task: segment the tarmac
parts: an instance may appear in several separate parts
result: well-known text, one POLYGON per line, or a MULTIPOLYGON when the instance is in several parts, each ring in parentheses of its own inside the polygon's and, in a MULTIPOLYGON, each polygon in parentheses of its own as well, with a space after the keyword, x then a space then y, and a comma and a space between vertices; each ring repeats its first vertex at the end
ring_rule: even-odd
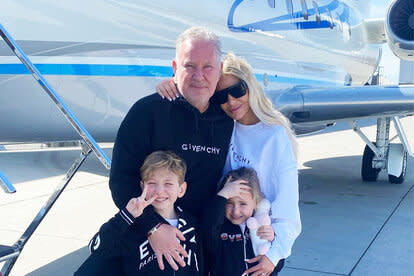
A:
MULTIPOLYGON (((300 170, 299 174, 300 206, 303 229, 293 248, 292 253, 280 275, 284 276, 299 275, 414 275, 414 159, 409 157, 406 178, 404 184, 389 184, 385 171, 381 173, 377 182, 363 182, 360 177, 361 157, 365 145, 359 137, 343 124, 339 124, 324 132, 299 138, 300 152, 300 170)), ((10 275, 71 275, 88 255, 87 244, 102 224, 114 215, 116 211, 108 186, 108 172, 92 154, 87 159, 24 248, 10 275)), ((19 238, 63 177, 70 166, 79 153, 79 149, 16 152, 10 151, 0 152, 0 168, 18 190, 15 194, 7 194, 0 190, 0 244, 11 245, 19 238)), ((407 134, 413 141, 414 133, 414 117, 403 119, 407 134)), ((375 127, 370 126, 362 128, 371 138, 375 138, 375 127)), ((110 154, 112 149, 107 147, 105 151, 110 154)))

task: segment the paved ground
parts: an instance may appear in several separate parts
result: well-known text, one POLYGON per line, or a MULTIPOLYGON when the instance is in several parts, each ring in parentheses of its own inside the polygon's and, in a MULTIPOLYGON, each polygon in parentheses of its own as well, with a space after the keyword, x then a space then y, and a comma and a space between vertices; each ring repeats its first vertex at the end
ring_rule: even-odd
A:
MULTIPOLYGON (((386 175, 382 172, 377 183, 365 183, 360 180, 361 155, 364 145, 359 137, 340 125, 333 128, 339 131, 335 132, 330 131, 317 135, 302 137, 299 140, 301 152, 300 189, 300 206, 303 225, 303 230, 294 247, 292 256, 288 260, 281 276, 304 275, 414 275, 414 161, 411 157, 408 162, 408 171, 405 182, 400 185, 388 184, 386 175)), ((94 156, 90 156, 25 247, 14 268, 11 275, 71 275, 88 254, 86 245, 99 226, 114 214, 116 210, 112 202, 108 188, 108 173, 98 162, 94 156)), ((14 194, 5 194, 0 189, 0 244, 12 244, 18 239, 55 187, 78 154, 74 149, 65 151, 0 153, 0 168, 14 184, 18 191, 14 194)), ((414 118, 404 119, 412 139, 414 135, 414 118)), ((374 127, 368 127, 364 129, 371 137, 375 136, 374 127)))

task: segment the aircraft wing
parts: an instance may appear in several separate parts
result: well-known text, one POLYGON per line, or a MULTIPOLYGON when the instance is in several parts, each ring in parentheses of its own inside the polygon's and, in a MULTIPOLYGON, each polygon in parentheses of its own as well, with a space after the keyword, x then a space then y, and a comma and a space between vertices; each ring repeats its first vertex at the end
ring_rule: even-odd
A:
POLYGON ((414 85, 408 85, 406 86, 369 86, 347 87, 317 87, 295 86, 282 91, 267 91, 268 96, 272 101, 276 108, 286 115, 294 125, 309 124, 329 124, 338 121, 348 121, 368 118, 391 117, 402 115, 410 115, 414 114, 414 85))
POLYGON ((297 134, 303 134, 321 130, 337 121, 353 121, 352 126, 353 130, 363 139, 366 144, 362 158, 361 173, 363 181, 376 181, 380 170, 387 170, 389 183, 403 183, 407 168, 407 155, 414 157, 408 138, 399 120, 399 116, 414 115, 414 85, 400 85, 398 86, 370 86, 348 87, 315 87, 295 86, 283 91, 268 91, 267 95, 272 99, 274 105, 289 118, 297 134), (377 133, 375 142, 368 138, 357 125, 356 120, 371 118, 377 119, 377 133), (390 142, 390 122, 392 118, 400 143, 390 142))

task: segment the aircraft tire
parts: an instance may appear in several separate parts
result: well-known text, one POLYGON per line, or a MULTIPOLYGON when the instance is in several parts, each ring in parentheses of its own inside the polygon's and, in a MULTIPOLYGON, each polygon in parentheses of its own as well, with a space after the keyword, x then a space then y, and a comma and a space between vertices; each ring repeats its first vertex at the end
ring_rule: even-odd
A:
POLYGON ((389 174, 388 177, 388 181, 393 184, 401 184, 405 181, 404 180, 406 174, 407 162, 407 152, 405 152, 403 158, 403 164, 402 171, 399 177, 394 176, 389 174))
POLYGON ((378 176, 379 173, 381 169, 372 168, 372 161, 375 155, 374 153, 368 145, 366 145, 364 151, 362 160, 361 173, 362 180, 366 182, 373 182, 377 180, 378 176))

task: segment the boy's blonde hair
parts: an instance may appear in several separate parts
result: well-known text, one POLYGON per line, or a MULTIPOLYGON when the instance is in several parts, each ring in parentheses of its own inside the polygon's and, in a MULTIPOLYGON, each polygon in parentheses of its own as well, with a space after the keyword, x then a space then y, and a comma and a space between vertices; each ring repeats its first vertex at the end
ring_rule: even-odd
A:
POLYGON ((253 199, 256 203, 256 206, 264 197, 262 193, 261 193, 259 180, 257 174, 255 170, 251 168, 242 167, 238 169, 228 172, 223 179, 221 187, 223 187, 227 182, 239 180, 243 180, 247 182, 247 186, 251 187, 251 192, 253 199))
POLYGON ((177 177, 180 185, 185 181, 185 176, 187 168, 185 161, 172 151, 155 151, 146 157, 140 171, 142 181, 146 181, 152 174, 155 170, 160 169, 165 169, 174 173, 177 177))

